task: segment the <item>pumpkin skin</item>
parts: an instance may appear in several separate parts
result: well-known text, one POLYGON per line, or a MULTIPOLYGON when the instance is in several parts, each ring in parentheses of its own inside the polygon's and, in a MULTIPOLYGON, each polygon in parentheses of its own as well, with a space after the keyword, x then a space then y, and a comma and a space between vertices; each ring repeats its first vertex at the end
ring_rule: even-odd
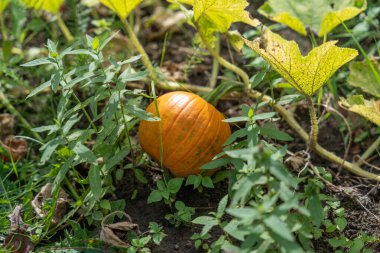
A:
MULTIPOLYGON (((192 93, 180 91, 171 92, 159 97, 157 101, 162 123, 163 165, 167 168, 176 176, 184 177, 193 174, 197 174, 201 172, 200 167, 204 164, 212 160, 214 156, 222 151, 222 145, 232 133, 228 123, 223 122, 224 116, 213 106, 197 95, 192 93)), ((160 125, 159 121, 141 121, 138 132, 138 136, 140 144, 145 151, 156 161, 160 161, 160 125)), ((153 102, 147 107, 147 111, 157 116, 155 104, 153 102)))

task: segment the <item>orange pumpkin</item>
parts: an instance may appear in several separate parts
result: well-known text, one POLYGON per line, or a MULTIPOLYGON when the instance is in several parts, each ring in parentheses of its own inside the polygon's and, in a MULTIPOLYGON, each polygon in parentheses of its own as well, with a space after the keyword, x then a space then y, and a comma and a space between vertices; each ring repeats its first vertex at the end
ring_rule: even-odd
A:
MULTIPOLYGON (((193 174, 198 174, 202 165, 212 160, 214 156, 222 151, 222 145, 231 134, 230 128, 228 124, 222 121, 224 117, 216 108, 197 95, 189 92, 176 91, 165 94, 157 99, 158 107, 162 123, 163 161, 163 165, 167 168, 176 176, 184 177, 193 174)), ((138 134, 139 141, 143 149, 156 161, 160 161, 160 125, 159 121, 142 121, 140 124, 138 134)), ((156 116, 156 108, 154 102, 148 106, 147 111, 156 116)))

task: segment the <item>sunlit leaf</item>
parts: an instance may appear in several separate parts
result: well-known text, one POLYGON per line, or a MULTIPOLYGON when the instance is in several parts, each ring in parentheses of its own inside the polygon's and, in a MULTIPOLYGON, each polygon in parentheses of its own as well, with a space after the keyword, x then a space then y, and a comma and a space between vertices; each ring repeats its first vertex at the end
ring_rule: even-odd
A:
POLYGON ((9 3, 11 1, 9 0, 0 0, 0 13, 1 15, 9 3))
MULTIPOLYGON (((361 88, 362 90, 375 96, 380 98, 380 85, 369 65, 366 61, 361 62, 353 62, 349 64, 350 73, 347 80, 350 85, 361 88)), ((373 60, 372 63, 374 67, 375 71, 377 71, 377 75, 380 76, 380 62, 373 60)))
POLYGON ((226 33, 229 29, 232 23, 237 22, 242 22, 254 26, 260 25, 259 21, 251 18, 248 11, 244 10, 248 5, 247 0, 182 0, 178 0, 178 2, 194 6, 193 7, 194 13, 194 20, 202 37, 211 45, 213 44, 215 38, 214 33, 218 32, 222 33, 226 33))
POLYGON ((61 6, 64 1, 65 0, 23 0, 27 7, 32 8, 36 10, 41 10, 49 12, 54 14, 58 13, 61 6))
POLYGON ((332 41, 325 43, 309 52, 308 56, 303 56, 300 51, 298 44, 294 41, 288 41, 266 28, 262 37, 252 41, 244 40, 247 45, 259 54, 295 88, 300 92, 307 96, 311 96, 343 65, 357 56, 358 52, 354 49, 335 47, 336 41, 332 41))
POLYGON ((348 98, 349 99, 345 99, 341 98, 340 105, 348 110, 356 113, 362 116, 371 121, 377 125, 380 126, 380 101, 373 101, 365 100, 363 96, 359 95, 355 95, 348 98))
POLYGON ((116 12, 119 17, 124 20, 130 13, 142 0, 100 0, 100 2, 115 12, 116 12))
POLYGON ((366 0, 269 0, 259 8, 259 13, 269 18, 274 21, 284 24, 301 34, 306 36, 307 32, 306 29, 310 28, 321 37, 328 33, 341 23, 354 17, 366 9, 367 5, 366 0))

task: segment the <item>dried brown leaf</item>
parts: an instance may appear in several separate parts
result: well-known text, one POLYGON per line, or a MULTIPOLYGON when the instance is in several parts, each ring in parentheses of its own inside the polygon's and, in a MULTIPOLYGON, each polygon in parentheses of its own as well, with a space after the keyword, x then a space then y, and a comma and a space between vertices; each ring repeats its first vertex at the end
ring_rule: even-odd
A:
POLYGON ((108 244, 113 246, 126 247, 130 246, 131 245, 127 242, 123 241, 119 235, 125 234, 129 231, 132 230, 136 230, 137 233, 141 233, 140 232, 138 228, 138 225, 132 222, 132 220, 130 216, 124 212, 117 211, 107 215, 102 221, 101 226, 102 226, 100 235, 100 239, 107 243, 108 244), (111 224, 106 224, 106 222, 110 216, 111 217, 120 214, 126 217, 130 221, 124 221, 111 224))
POLYGON ((0 115, 0 140, 4 140, 7 136, 13 134, 15 123, 14 117, 11 114, 5 113, 1 114, 0 115))
MULTIPOLYGON (((43 210, 43 205, 45 201, 51 198, 52 183, 49 183, 44 186, 43 186, 41 190, 35 197, 31 203, 34 210, 38 216, 42 218, 46 216, 47 215, 46 211, 43 210)), ((69 195, 61 188, 58 195, 58 198, 55 212, 53 216, 51 221, 51 225, 57 225, 61 219, 66 213, 67 209, 67 204, 69 201, 69 195)))
POLYGON ((6 162, 10 162, 10 155, 12 155, 13 160, 16 161, 22 159, 25 155, 27 153, 28 145, 26 140, 22 138, 16 137, 9 135, 2 143, 0 140, 0 145, 10 154, 8 155, 0 155, 0 159, 2 159, 6 162))

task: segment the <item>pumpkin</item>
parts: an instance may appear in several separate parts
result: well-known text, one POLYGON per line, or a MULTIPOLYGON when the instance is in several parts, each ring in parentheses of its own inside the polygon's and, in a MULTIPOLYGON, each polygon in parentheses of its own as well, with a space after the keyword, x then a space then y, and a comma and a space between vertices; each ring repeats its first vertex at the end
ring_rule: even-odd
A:
MULTIPOLYGON (((163 164, 173 175, 184 177, 193 174, 197 174, 201 172, 200 167, 204 164, 212 160, 213 157, 222 151, 222 145, 231 134, 230 126, 226 123, 222 121, 224 117, 215 107, 196 94, 180 91, 171 92, 159 97, 157 101, 162 124, 163 164)), ((138 134, 139 142, 143 149, 156 161, 160 161, 160 121, 142 121, 139 127, 138 134)), ((157 116, 155 103, 153 102, 147 107, 147 111, 157 116)))

